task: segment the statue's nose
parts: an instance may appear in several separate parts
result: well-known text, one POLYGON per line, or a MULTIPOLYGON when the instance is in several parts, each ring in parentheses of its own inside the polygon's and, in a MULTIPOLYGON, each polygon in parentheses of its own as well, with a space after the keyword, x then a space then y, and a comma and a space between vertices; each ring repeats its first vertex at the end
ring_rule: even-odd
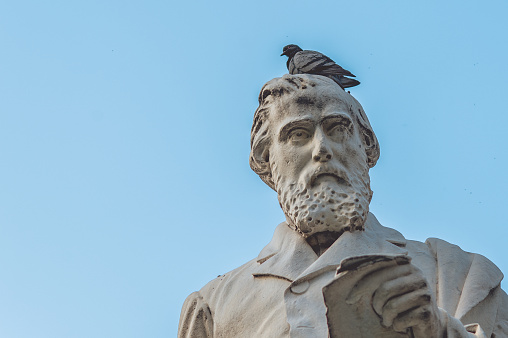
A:
POLYGON ((316 144, 316 146, 313 153, 313 160, 319 162, 326 162, 332 159, 332 150, 329 144, 329 142, 324 135, 318 133, 315 138, 316 144))

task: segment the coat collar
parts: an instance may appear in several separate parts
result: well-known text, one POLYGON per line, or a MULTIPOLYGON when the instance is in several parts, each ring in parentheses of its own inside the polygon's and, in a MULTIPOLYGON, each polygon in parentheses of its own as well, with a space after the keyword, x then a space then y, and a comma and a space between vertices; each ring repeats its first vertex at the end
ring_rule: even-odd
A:
POLYGON ((322 255, 318 257, 302 236, 288 226, 286 222, 279 224, 270 243, 260 252, 257 259, 258 265, 253 273, 256 277, 270 276, 284 279, 293 282, 311 278, 317 274, 337 268, 342 260, 349 257, 371 254, 408 254, 404 249, 406 242, 405 238, 397 231, 383 226, 379 223, 373 214, 369 213, 365 226, 365 231, 349 233, 345 233, 322 255))

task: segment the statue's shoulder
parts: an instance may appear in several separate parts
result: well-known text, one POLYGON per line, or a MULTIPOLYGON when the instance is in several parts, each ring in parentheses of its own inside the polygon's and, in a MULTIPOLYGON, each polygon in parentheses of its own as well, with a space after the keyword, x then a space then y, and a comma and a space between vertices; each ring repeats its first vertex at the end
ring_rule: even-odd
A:
POLYGON ((232 296, 238 298, 238 294, 236 290, 245 281, 246 277, 256 264, 256 260, 254 259, 237 268, 214 279, 209 282, 198 291, 191 293, 186 299, 183 305, 180 320, 178 337, 213 337, 212 333, 217 320, 217 309, 220 309, 222 304, 227 303, 232 296))
POLYGON ((247 287, 253 278, 252 273, 258 264, 256 259, 253 259, 235 269, 219 276, 207 283, 199 292, 209 303, 215 303, 220 300, 223 301, 230 296, 232 292, 247 287))
POLYGON ((416 257, 425 257, 434 260, 437 269, 442 271, 444 275, 452 274, 456 275, 459 274, 464 276, 464 278, 478 276, 480 275, 490 280, 489 286, 497 286, 503 278, 503 275, 499 268, 490 260, 481 254, 468 252, 456 245, 439 238, 428 238, 424 243, 412 240, 407 240, 406 244, 411 256, 416 257))
MULTIPOLYGON (((257 277, 253 275, 259 265, 257 257, 256 258, 231 271, 219 276, 208 283, 199 291, 189 296, 193 299, 185 302, 192 305, 184 318, 189 318, 189 322, 202 322, 201 318, 208 313, 213 317, 214 332, 221 337, 240 337, 281 336, 279 331, 283 332, 287 330, 285 315, 284 291, 288 288, 289 282, 280 278, 273 278, 257 277), (266 324, 270 330, 276 330, 277 334, 265 334, 266 324), (198 313, 195 309, 195 303, 201 305, 198 313), (278 324, 268 324, 273 322, 278 324)), ((185 323, 180 326, 185 327, 185 323)))
POLYGON ((460 248, 459 246, 438 238, 428 238, 425 243, 429 248, 431 253, 432 253, 438 262, 449 263, 455 262, 455 268, 459 264, 465 269, 469 271, 472 269, 478 269, 482 271, 482 273, 486 273, 495 279, 500 281, 503 277, 503 274, 495 264, 487 258, 481 254, 468 252, 460 248))

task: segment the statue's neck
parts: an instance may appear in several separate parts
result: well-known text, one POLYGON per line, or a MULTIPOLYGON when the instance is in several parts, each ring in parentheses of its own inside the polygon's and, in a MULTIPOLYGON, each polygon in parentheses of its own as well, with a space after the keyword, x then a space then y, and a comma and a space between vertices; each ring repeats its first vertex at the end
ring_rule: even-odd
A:
POLYGON ((337 240, 341 233, 328 231, 324 232, 317 233, 311 236, 306 239, 307 242, 312 248, 317 255, 320 256, 337 240))

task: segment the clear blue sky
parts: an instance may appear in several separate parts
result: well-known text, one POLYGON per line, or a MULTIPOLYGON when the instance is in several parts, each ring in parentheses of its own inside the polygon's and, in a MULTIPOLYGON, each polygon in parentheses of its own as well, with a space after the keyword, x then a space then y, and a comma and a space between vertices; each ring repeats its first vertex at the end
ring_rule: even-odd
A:
POLYGON ((255 257, 272 236, 274 227, 284 219, 275 195, 248 167, 250 128, 259 90, 266 81, 286 73, 285 58, 279 56, 284 45, 292 43, 324 53, 355 74, 362 84, 350 91, 363 105, 381 144, 381 159, 371 172, 374 197, 370 209, 384 225, 398 229, 409 239, 443 238, 469 251, 483 253, 508 274, 506 204, 508 153, 506 149, 508 90, 508 2, 502 1, 303 1, 16 1, 0 3, 0 338, 100 338, 175 337, 181 305, 186 296, 212 279, 255 257))

